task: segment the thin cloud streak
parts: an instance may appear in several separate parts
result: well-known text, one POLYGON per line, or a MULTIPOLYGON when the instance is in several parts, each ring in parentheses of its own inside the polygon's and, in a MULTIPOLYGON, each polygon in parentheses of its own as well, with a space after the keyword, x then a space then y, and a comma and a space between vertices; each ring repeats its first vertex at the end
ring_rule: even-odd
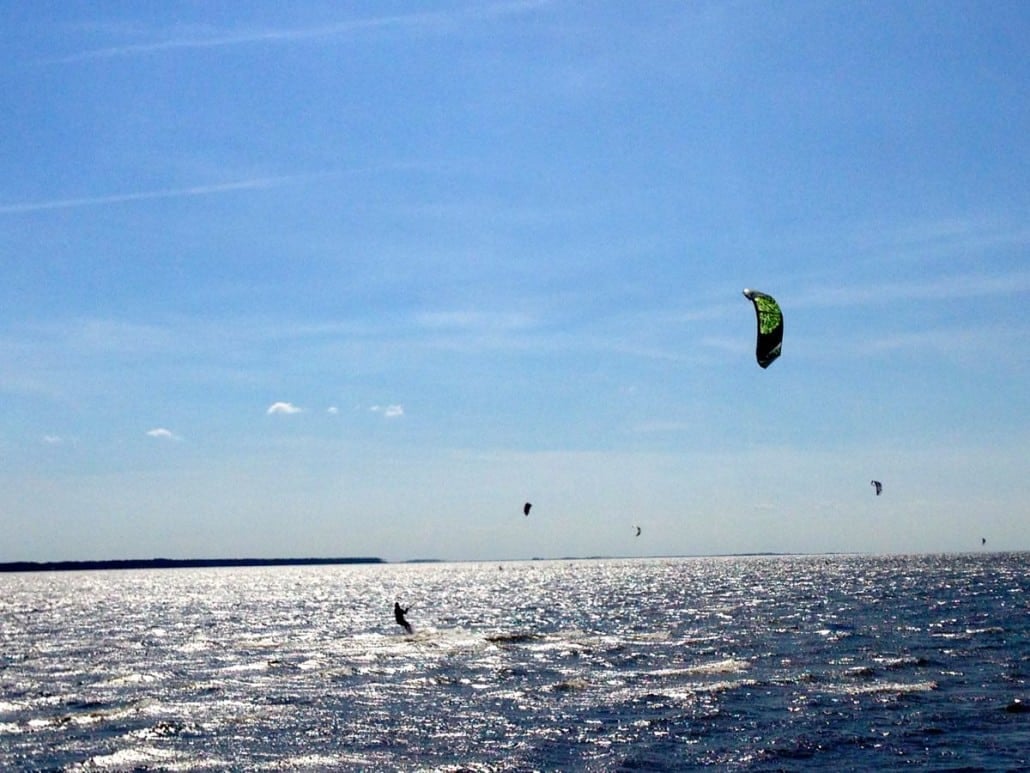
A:
POLYGON ((101 206, 157 199, 183 198, 213 195, 238 191, 269 189, 280 185, 305 179, 310 179, 311 175, 293 175, 295 176, 262 177, 219 184, 156 190, 104 196, 58 199, 47 201, 0 205, 0 215, 20 214, 54 210, 101 206))
POLYGON ((989 360, 986 355, 992 352, 1012 352, 1016 347, 1020 331, 994 326, 979 326, 957 327, 952 326, 925 330, 888 333, 871 340, 866 347, 868 351, 877 352, 905 351, 930 352, 940 356, 959 355, 976 357, 979 364, 989 360))
POLYGON ((1030 290, 1030 272, 1018 272, 995 276, 977 275, 952 276, 934 280, 876 284, 835 288, 829 287, 797 295, 790 299, 790 305, 797 307, 860 306, 905 301, 934 300, 951 300, 989 296, 1024 294, 1030 290))
POLYGON ((180 50, 217 48, 268 43, 289 43, 337 37, 369 30, 383 29, 426 28, 526 12, 546 4, 548 0, 523 0, 515 2, 495 4, 481 8, 473 7, 455 12, 427 12, 358 19, 315 27, 288 29, 274 29, 216 35, 209 37, 191 37, 94 49, 44 61, 40 64, 68 64, 97 60, 121 58, 180 50))

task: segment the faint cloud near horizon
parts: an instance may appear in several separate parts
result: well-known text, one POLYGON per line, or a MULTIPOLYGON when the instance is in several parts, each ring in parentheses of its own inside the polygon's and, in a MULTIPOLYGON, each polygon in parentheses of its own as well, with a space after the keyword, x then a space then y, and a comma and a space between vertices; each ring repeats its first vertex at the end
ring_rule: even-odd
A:
POLYGON ((404 415, 404 409, 402 405, 398 404, 383 406, 375 405, 370 408, 371 412, 382 414, 384 418, 390 419, 400 417, 404 415))
POLYGON ((182 440, 181 436, 174 433, 167 428, 159 427, 147 431, 146 435, 152 438, 177 441, 182 440))

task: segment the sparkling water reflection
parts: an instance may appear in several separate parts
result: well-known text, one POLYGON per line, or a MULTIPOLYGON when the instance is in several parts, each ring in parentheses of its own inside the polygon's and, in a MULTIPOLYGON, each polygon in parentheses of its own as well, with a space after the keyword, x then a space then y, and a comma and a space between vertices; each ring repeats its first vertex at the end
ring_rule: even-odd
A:
POLYGON ((1027 554, 900 557, 776 557, 114 571, 0 576, 0 769, 192 769, 667 770, 716 765, 731 769, 961 767, 1010 770, 1030 765, 1030 713, 1025 712, 1029 658, 1027 554), (393 600, 409 606, 415 634, 407 637, 392 620, 393 600))

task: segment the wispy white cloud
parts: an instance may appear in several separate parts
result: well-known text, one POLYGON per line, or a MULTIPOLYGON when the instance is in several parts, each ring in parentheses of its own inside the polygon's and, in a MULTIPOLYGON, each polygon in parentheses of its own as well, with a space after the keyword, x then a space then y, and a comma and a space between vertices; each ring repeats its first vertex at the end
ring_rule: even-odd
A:
POLYGON ((267 415, 275 415, 279 414, 286 415, 301 413, 303 409, 289 402, 283 402, 276 402, 269 406, 266 412, 267 415))
POLYGON ((395 29, 432 30, 447 31, 457 24, 528 12, 547 4, 546 0, 516 0, 483 6, 475 5, 455 11, 428 11, 355 19, 310 27, 233 31, 216 31, 206 35, 196 34, 153 41, 98 48, 47 60, 42 64, 63 64, 155 54, 180 50, 205 49, 261 44, 286 44, 337 38, 368 31, 395 29))
POLYGON ((434 330, 469 330, 478 332, 487 331, 500 331, 521 330, 534 326, 535 320, 530 316, 523 313, 489 312, 473 310, 453 310, 418 313, 414 319, 419 326, 434 330))
POLYGON ((1030 271, 993 275, 957 275, 918 281, 902 281, 887 283, 874 283, 841 287, 824 287, 797 294, 789 300, 792 306, 801 307, 856 306, 918 300, 940 301, 1003 295, 1022 295, 1030 290, 1030 271))
POLYGON ((327 413, 331 415, 337 415, 339 414, 339 410, 338 406, 332 405, 334 406, 330 406, 327 410, 327 413))
POLYGON ((167 440, 181 440, 182 438, 168 429, 161 427, 146 431, 146 435, 153 438, 167 440))
MULTIPOLYGON (((895 228, 866 225, 859 232, 851 234, 845 241, 863 252, 870 252, 887 257, 890 261, 935 258, 960 254, 975 255, 999 247, 1025 245, 1030 241, 1030 229, 1021 218, 1012 219, 986 216, 956 216, 906 224, 895 228)), ((840 242, 840 234, 826 236, 828 240, 840 242)))
POLYGON ((213 195, 238 191, 267 189, 304 179, 310 179, 311 175, 294 175, 292 176, 268 176, 217 184, 126 193, 101 196, 53 199, 42 201, 7 204, 0 204, 0 215, 9 215, 54 210, 101 206, 157 199, 183 198, 213 195))
POLYGON ((42 437, 42 443, 49 445, 60 445, 64 443, 64 439, 60 436, 47 434, 42 437))
POLYGON ((373 412, 382 414, 386 419, 397 418, 404 415, 404 409, 402 405, 396 404, 384 406, 374 405, 369 409, 373 412))
POLYGON ((1012 361, 1006 355, 1018 350, 1018 341, 1022 331, 999 326, 983 325, 970 325, 965 327, 947 326, 925 330, 890 332, 871 339, 866 345, 867 351, 878 352, 907 351, 929 353, 944 357, 965 357, 974 359, 977 363, 1012 361))

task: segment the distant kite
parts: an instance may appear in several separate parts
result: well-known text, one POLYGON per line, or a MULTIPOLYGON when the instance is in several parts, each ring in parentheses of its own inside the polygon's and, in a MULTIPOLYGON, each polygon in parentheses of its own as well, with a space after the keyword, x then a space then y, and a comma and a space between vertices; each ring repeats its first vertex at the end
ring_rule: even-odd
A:
POLYGON ((756 358, 760 367, 764 369, 780 356, 784 325, 781 309, 773 297, 761 292, 745 288, 742 293, 754 304, 757 322, 756 358))
POLYGON ((877 496, 881 495, 882 489, 882 482, 875 480, 870 481, 870 483, 875 489, 875 493, 877 496))
POLYGON ((524 504, 523 510, 524 516, 528 516, 532 505, 529 501, 524 504))
POLYGON ((638 537, 641 535, 641 527, 637 526, 635 526, 636 532, 635 536, 638 537))
POLYGON ((985 545, 986 543, 986 538, 984 537, 982 537, 982 545, 985 545))

